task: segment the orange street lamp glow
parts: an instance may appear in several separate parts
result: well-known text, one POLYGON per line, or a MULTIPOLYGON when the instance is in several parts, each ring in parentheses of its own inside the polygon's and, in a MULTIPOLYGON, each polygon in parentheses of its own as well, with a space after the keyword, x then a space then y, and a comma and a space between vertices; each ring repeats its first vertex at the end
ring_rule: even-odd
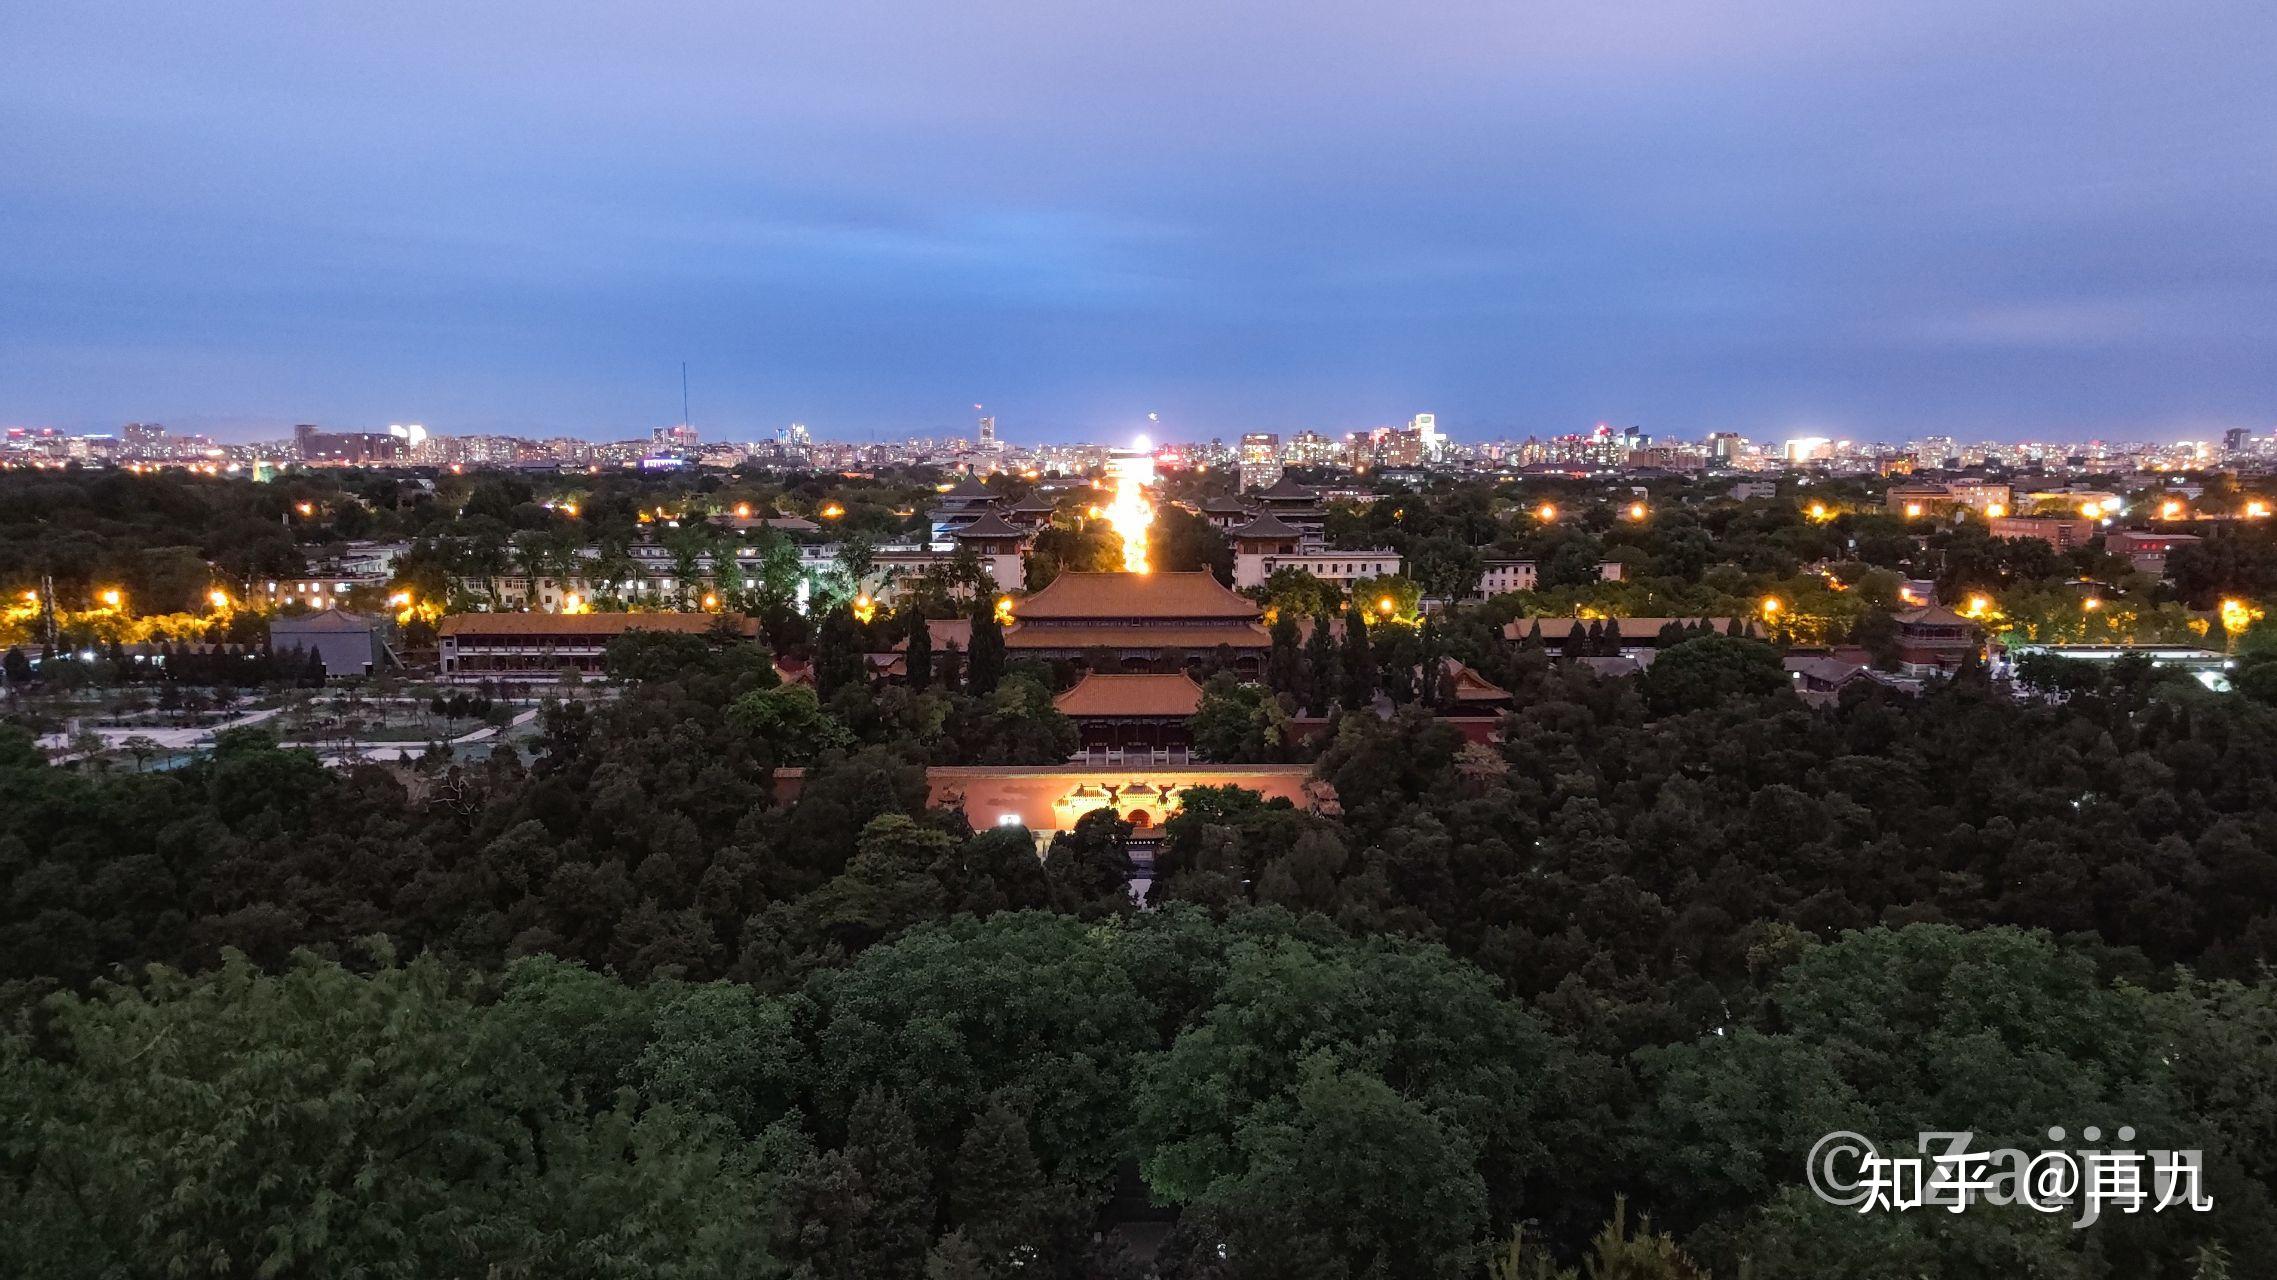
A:
POLYGON ((217 589, 209 593, 209 601, 213 608, 218 610, 227 608, 230 603, 230 599, 226 592, 217 589))
POLYGON ((2092 612, 2101 608, 2103 602, 2097 597, 2090 596, 2083 600, 2082 605, 2084 610, 2092 612))
POLYGON ((1905 515, 1909 518, 1918 518, 1923 514, 1924 508, 1922 504, 1917 502, 1910 502, 1905 505, 1905 515))
POLYGON ((560 505, 558 510, 568 517, 574 518, 579 515, 579 505, 573 502, 565 502, 560 505))
POLYGON ((296 509, 299 514, 305 517, 313 514, 314 510, 313 504, 309 502, 304 501, 296 504, 296 509))
POLYGON ((1627 511, 1628 518, 1634 521, 1641 521, 1647 517, 1647 506, 1641 502, 1631 503, 1627 511))
POLYGON ((1823 502, 1813 502, 1808 506, 1807 515, 1811 520, 1823 522, 1831 518, 1831 512, 1823 502))
POLYGON ((2090 519, 2095 519, 2102 516, 2104 508, 2101 502, 2090 501, 2082 505, 2080 509, 2082 515, 2090 519))
POLYGON ((2245 504, 2245 518, 2249 520, 2257 520, 2261 519, 2269 514, 2269 504, 2257 498, 2245 504))
POLYGON ((1990 503, 1985 509, 1985 514, 1988 519, 1999 519, 2007 516, 2007 507, 2000 503, 1990 503))
POLYGON ((2160 510, 2162 519, 2171 520, 2179 519, 2183 516, 2185 508, 2183 502, 2170 500, 2162 503, 2160 510))
POLYGON ((2220 602, 2219 609, 2220 617, 2224 630, 2233 635, 2243 632, 2254 621, 2262 616, 2262 611, 2239 599, 2225 598, 2220 602))
POLYGON ((1014 619, 1012 598, 1008 595, 998 598, 995 604, 994 611, 995 620, 1001 625, 1009 625, 1014 619))
POLYGON ((115 609, 121 605, 123 598, 121 591, 115 588, 103 590, 100 594, 100 600, 106 607, 115 609))
POLYGON ((1379 599, 1377 605, 1379 612, 1387 616, 1391 615, 1396 610, 1396 604, 1392 597, 1386 596, 1379 599))
POLYGON ((835 519, 844 516, 844 508, 836 502, 831 502, 824 506, 819 513, 824 519, 835 519))
POLYGON ((1992 605, 1990 598, 1982 594, 1975 594, 1968 598, 1964 612, 1966 616, 1973 618, 1982 616, 1991 611, 1992 605))
POLYGON ((751 515, 751 508, 749 503, 738 503, 734 509, 734 514, 737 519, 748 519, 751 515))
POLYGON ((1535 513, 1538 519, 1545 523, 1554 522, 1558 516, 1558 509, 1554 504, 1544 503, 1539 507, 1535 513))
POLYGON ((1782 602, 1775 597, 1767 596, 1760 603, 1760 609, 1766 618, 1772 617, 1781 611, 1783 607, 1782 602))
POLYGON ((876 603, 868 594, 864 593, 857 596, 852 603, 852 612, 857 621, 867 625, 875 617, 876 603))
POLYGON ((707 592, 702 598, 701 604, 704 609, 708 611, 717 609, 719 601, 716 594, 707 592))

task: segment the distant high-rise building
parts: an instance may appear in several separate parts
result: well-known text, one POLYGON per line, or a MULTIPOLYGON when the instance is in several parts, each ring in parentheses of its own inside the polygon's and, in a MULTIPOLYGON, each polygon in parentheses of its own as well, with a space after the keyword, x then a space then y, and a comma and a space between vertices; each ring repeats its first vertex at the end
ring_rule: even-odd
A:
POLYGON ((1706 438, 1706 446, 1709 459, 1712 463, 1723 465, 1736 463, 1746 444, 1745 438, 1734 432, 1710 432, 1706 438))
POLYGON ((997 452, 1002 446, 997 434, 996 418, 992 415, 979 417, 977 430, 978 446, 984 452, 997 452))
POLYGON ((403 438, 382 432, 328 432, 315 425, 301 424, 294 428, 295 452, 303 462, 325 464, 361 464, 401 460, 408 452, 408 444, 403 438))
MULTIPOLYGON (((2249 429, 2240 427, 2226 430, 2223 437, 2223 453, 2225 457, 2235 457, 2249 452, 2252 433, 2249 429)), ((129 438, 131 443, 132 426, 129 430, 129 438)))
POLYGON ((1412 417, 1408 426, 1414 432, 1425 460, 1436 461, 1444 457, 1447 441, 1436 427, 1435 413, 1419 413, 1412 417))
POLYGON ((651 444, 654 448, 667 450, 692 450, 700 446, 700 433, 691 425, 684 423, 671 426, 657 427, 652 430, 651 444))
POLYGON ((121 432, 125 446, 131 452, 140 452, 158 448, 164 443, 166 431, 160 423, 126 423, 121 432))
POLYGON ((1912 449, 1913 459, 1916 467, 1922 469, 1937 469, 1945 467, 1958 457, 1958 448, 1953 437, 1929 436, 1915 443, 1912 449))
POLYGON ((1263 466, 1276 463, 1280 456, 1280 441, 1277 433, 1244 433, 1240 440, 1238 460, 1243 466, 1263 466))

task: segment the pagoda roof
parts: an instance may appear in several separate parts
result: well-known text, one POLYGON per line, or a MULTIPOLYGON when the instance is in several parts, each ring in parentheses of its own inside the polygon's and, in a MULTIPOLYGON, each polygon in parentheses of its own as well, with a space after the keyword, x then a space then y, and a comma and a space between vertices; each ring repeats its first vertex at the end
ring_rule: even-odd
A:
POLYGON ((1073 687, 1053 700, 1057 709, 1070 717, 1135 717, 1188 718, 1199 710, 1203 689, 1183 673, 1155 674, 1096 673, 1087 675, 1073 687))
POLYGON ((1245 513, 1248 509, 1247 505, 1235 497, 1224 495, 1214 495, 1202 500, 1198 506, 1203 513, 1224 514, 1245 513))
POLYGON ((300 615, 278 615, 271 620, 271 634, 281 631, 293 634, 312 633, 354 633, 371 631, 374 625, 370 617, 330 606, 322 611, 300 615))
POLYGON ((1021 621, 1118 619, 1145 620, 1216 620, 1253 621, 1261 614, 1258 605, 1223 585, 1209 571, 1133 573, 1128 572, 1062 572, 1048 584, 1014 606, 1014 616, 1021 621))
POLYGON ((1019 513, 1048 513, 1056 511, 1057 507, 1055 502, 1039 493, 1031 493, 1011 506, 1009 510, 1019 513))
POLYGON ((974 477, 968 475, 963 478, 951 489, 941 495, 943 498, 962 500, 996 499, 997 495, 974 477))
POLYGON ((1238 539, 1277 539, 1300 538, 1304 532, 1268 512, 1258 516, 1246 524, 1231 531, 1228 536, 1238 539))
POLYGON ((1915 626, 1972 627, 1979 626, 1975 621, 1941 605, 1930 605, 1894 613, 1894 620, 1901 624, 1915 626))
POLYGON ((970 522, 954 527, 949 531, 952 537, 959 539, 1015 539, 1025 537, 1025 532, 1009 523, 997 512, 990 510, 970 522))
POLYGON ((1281 501, 1294 500, 1314 501, 1317 497, 1313 490, 1290 479, 1284 475, 1271 486, 1259 492, 1257 496, 1262 499, 1281 501))

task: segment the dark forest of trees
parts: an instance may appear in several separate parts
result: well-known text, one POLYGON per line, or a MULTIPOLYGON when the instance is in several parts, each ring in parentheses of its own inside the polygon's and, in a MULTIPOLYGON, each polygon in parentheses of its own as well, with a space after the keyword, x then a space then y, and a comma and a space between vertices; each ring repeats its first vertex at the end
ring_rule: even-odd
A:
POLYGON ((12 1025, 0 1069, 0 1270, 12 1274, 1140 1276, 1146 1267, 1096 1235, 1106 1222, 1159 1221, 1167 1232, 1150 1265, 1167 1277, 1469 1277, 1520 1246, 1544 1267, 1614 1252, 1631 1275, 2181 1277, 2271 1274, 2277 1121, 2277 708, 2136 672, 2081 690, 2061 706, 2016 705, 1969 676, 1914 701, 1869 688, 1821 711, 1759 685, 1748 662, 1680 662, 1681 684, 1607 681, 1517 648, 1498 673, 1519 696, 1498 748, 1471 746, 1418 709, 1343 717, 1317 766, 1338 812, 1311 813, 1235 790, 1193 792, 1163 835, 1150 910, 1128 901, 1128 827, 1095 814, 1037 859, 1027 836, 929 809, 907 693, 784 691, 756 645, 672 637, 622 656, 637 682, 608 709, 549 708, 533 749, 474 764, 329 771, 248 731, 171 774, 75 773, 45 766, 19 735, 0 744, 0 997, 12 1025), (2216 1212, 2113 1218, 2085 1232, 2019 1209, 1865 1217, 1819 1204, 1801 1185, 1804 1152, 1834 1128, 1889 1142, 1946 1127, 2037 1150, 2049 1125, 2133 1125, 2145 1145, 2204 1148, 2216 1212), (773 796, 775 765, 810 764, 795 804, 773 796), (1603 1229, 1618 1200, 1635 1236, 1603 1229))

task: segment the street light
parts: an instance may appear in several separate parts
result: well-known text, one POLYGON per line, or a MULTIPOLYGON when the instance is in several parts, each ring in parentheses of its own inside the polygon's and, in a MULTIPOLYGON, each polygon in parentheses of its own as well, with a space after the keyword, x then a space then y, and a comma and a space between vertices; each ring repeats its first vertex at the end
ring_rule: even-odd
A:
POLYGON ((1647 515, 1647 506, 1642 502, 1635 502, 1630 505, 1627 511, 1628 518, 1634 521, 1643 521, 1647 515))
POLYGON ((1396 603, 1392 597, 1384 596, 1377 601, 1378 612, 1388 617, 1396 611, 1396 603))
POLYGON ((104 590, 100 594, 101 603, 107 608, 116 609, 120 607, 123 601, 123 595, 120 590, 113 588, 104 590))
POLYGON ((1538 519, 1545 523, 1554 522, 1558 516, 1558 509, 1553 503, 1543 503, 1535 513, 1538 519))
POLYGON ((1767 596, 1762 599, 1759 607, 1764 616, 1768 619, 1773 617, 1782 610, 1783 604, 1779 599, 1773 596, 1767 596))
POLYGON ((221 610, 229 607, 230 599, 226 592, 216 589, 209 593, 209 601, 214 609, 221 610))

